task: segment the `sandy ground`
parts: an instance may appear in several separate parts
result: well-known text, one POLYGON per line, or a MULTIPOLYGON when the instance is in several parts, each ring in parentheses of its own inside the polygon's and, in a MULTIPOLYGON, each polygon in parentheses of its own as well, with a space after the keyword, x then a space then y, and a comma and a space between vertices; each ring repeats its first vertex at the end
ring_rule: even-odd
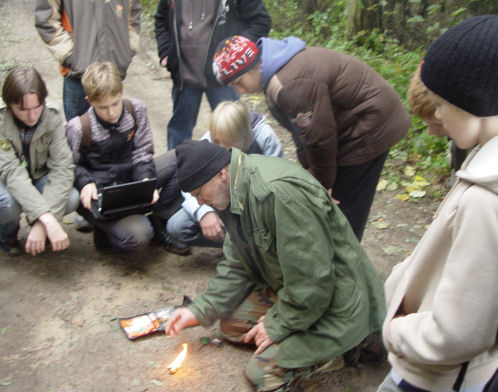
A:
MULTIPOLYGON (((224 344, 218 346, 201 344, 200 337, 216 337, 216 326, 206 329, 200 327, 187 330, 178 339, 159 335, 133 342, 127 340, 118 326, 118 318, 131 316, 169 305, 179 304, 184 294, 194 297, 204 289, 222 255, 219 250, 196 248, 190 257, 176 256, 156 247, 128 256, 102 255, 94 249, 91 235, 74 231, 72 214, 65 219, 65 226, 70 236, 72 246, 60 254, 49 251, 38 257, 23 256, 11 259, 0 254, 0 391, 45 391, 49 392, 84 391, 229 391, 243 392, 251 390, 241 371, 251 354, 251 350, 224 344), (190 352, 182 369, 174 375, 168 374, 166 367, 180 351, 182 342, 188 342, 190 352)), ((383 279, 388 275, 391 268, 412 250, 430 219, 435 206, 429 199, 414 203, 397 201, 391 191, 377 195, 363 242, 365 248, 383 279)), ((0 82, 11 67, 19 63, 34 63, 43 75, 49 88, 50 98, 61 106, 62 79, 55 63, 41 42, 33 26, 33 0, 0 0, 0 82)), ((171 82, 166 72, 158 67, 154 41, 144 34, 142 51, 134 59, 125 82, 125 95, 143 99, 148 107, 157 154, 166 151, 165 125, 171 114, 171 82)), ((294 389, 298 391, 352 391, 374 392, 390 367, 386 364, 380 368, 362 367, 349 368, 332 375, 325 375, 294 389)), ((198 139, 207 126, 209 109, 204 101, 194 137, 198 139)), ((288 134, 275 124, 275 129, 283 142, 287 156, 292 158, 293 147, 288 134)), ((25 224, 20 234, 22 243, 26 236, 25 224)), ((264 107, 259 97, 253 99, 264 107)), ((144 30, 151 30, 150 21, 144 30)))

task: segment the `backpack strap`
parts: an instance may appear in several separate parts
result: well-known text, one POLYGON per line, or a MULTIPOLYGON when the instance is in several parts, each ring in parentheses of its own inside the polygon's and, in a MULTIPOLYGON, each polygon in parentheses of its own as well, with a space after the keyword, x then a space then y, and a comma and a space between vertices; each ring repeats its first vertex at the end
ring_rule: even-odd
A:
POLYGON ((80 149, 82 148, 89 147, 91 143, 91 129, 89 116, 87 111, 84 114, 79 117, 81 122, 82 130, 81 129, 82 135, 80 145, 80 149))
MULTIPOLYGON (((81 139, 80 148, 90 147, 91 142, 91 129, 90 120, 88 112, 86 112, 79 117, 81 122, 82 130, 81 129, 82 135, 81 139)), ((137 127, 137 122, 136 113, 132 103, 129 99, 123 99, 123 103, 126 108, 126 110, 130 113, 132 117, 134 122, 133 127, 134 132, 137 127)))
POLYGON ((453 391, 460 391, 461 385, 462 387, 463 382, 469 363, 469 361, 465 361, 467 362, 462 363, 456 380, 453 386, 453 391))
POLYGON ((134 131, 136 130, 137 126, 137 122, 136 113, 134 108, 133 105, 129 99, 123 99, 123 103, 127 110, 131 115, 133 119, 134 123, 133 127, 134 131))

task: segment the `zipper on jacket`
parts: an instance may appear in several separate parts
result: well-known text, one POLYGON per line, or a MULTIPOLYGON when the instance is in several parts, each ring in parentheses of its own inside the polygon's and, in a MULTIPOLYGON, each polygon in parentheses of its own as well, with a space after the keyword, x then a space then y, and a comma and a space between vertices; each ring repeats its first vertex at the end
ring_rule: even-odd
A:
MULTIPOLYGON (((208 53, 204 62, 203 68, 204 72, 206 68, 206 64, 208 60, 211 44, 212 38, 218 22, 222 8, 225 8, 225 5, 228 0, 220 0, 215 19, 212 31, 211 32, 208 43, 208 53)), ((206 74, 206 87, 208 84, 208 79, 206 74)), ((225 12, 227 13, 230 11, 228 10, 225 12)), ((229 21, 225 22, 228 23, 228 22, 229 21)))
POLYGON ((179 67, 180 81, 180 86, 179 91, 183 90, 183 76, 182 61, 178 37, 177 20, 177 9, 175 6, 173 16, 173 21, 174 35, 177 54, 179 67))

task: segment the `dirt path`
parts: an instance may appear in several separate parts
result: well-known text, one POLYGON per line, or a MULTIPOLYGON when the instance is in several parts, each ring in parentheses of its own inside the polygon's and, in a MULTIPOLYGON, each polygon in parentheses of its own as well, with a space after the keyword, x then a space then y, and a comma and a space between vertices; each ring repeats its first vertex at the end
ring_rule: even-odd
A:
MULTIPOLYGON (((201 347, 200 338, 204 336, 216 337, 216 329, 195 328, 185 331, 179 339, 156 336, 136 342, 128 342, 118 327, 117 318, 129 316, 180 302, 184 293, 193 297, 201 292, 214 272, 221 253, 216 250, 196 248, 190 257, 179 257, 155 248, 125 257, 99 254, 93 247, 91 234, 75 232, 70 215, 65 223, 71 239, 71 248, 61 253, 48 252, 35 258, 27 256, 8 258, 0 254, 0 391, 45 391, 50 392, 81 391, 232 391, 251 391, 241 372, 252 351, 228 345, 201 347), (179 351, 182 342, 188 342, 191 350, 183 370, 170 376, 165 368, 179 351)), ((423 199, 417 204, 399 202, 390 192, 377 195, 370 222, 383 222, 382 226, 369 223, 363 243, 380 275, 385 278, 394 264, 408 254, 420 237, 434 210, 434 203, 423 199)), ((60 105, 62 80, 52 59, 42 44, 33 26, 33 0, 1 0, 0 5, 0 82, 11 67, 19 63, 34 63, 46 80, 51 98, 60 105)), ((141 53, 134 59, 125 82, 125 94, 143 99, 148 106, 157 153, 166 151, 165 124, 171 113, 170 93, 171 83, 165 72, 158 68, 154 42, 145 36, 141 53)), ((352 391, 373 392, 388 370, 386 365, 380 368, 349 368, 333 376, 322 377, 306 389, 312 391, 352 391)), ((195 133, 197 139, 206 126, 210 114, 204 103, 195 133)), ((292 155, 292 144, 287 133, 275 126, 288 155, 292 155)), ((24 240, 26 233, 25 228, 21 233, 24 240)))

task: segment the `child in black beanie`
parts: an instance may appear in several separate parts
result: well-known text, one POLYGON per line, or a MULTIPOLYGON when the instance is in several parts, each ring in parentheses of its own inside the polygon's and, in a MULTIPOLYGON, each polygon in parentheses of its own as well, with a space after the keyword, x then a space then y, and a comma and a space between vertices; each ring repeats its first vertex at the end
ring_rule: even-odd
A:
POLYGON ((491 379, 498 366, 497 322, 498 318, 498 210, 498 15, 486 15, 471 18, 450 29, 435 41, 427 51, 421 66, 421 79, 437 104, 435 117, 442 122, 442 129, 464 150, 477 145, 457 173, 456 183, 440 207, 433 222, 411 255, 402 263, 395 266, 385 285, 388 310, 383 329, 383 337, 392 367, 391 371, 379 388, 377 392, 410 391, 457 391, 464 392, 497 390, 491 379))

